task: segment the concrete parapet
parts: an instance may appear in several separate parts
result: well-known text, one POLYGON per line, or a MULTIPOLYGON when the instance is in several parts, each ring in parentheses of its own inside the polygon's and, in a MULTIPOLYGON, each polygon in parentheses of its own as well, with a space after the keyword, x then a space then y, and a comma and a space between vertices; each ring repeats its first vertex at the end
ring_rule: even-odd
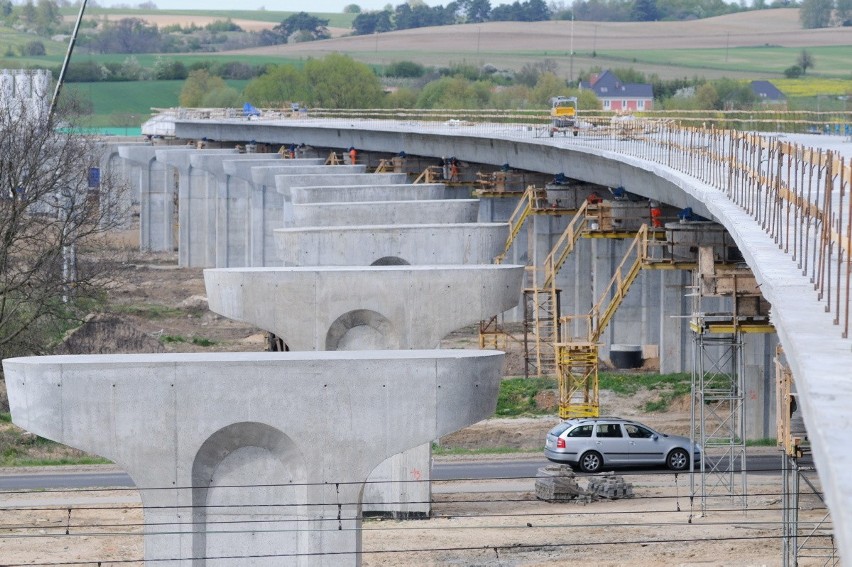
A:
POLYGON ((507 265, 457 266, 402 266, 287 268, 207 269, 204 274, 210 309, 226 317, 250 323, 277 335, 293 350, 341 350, 431 348, 452 331, 502 312, 517 305, 524 267, 507 265))
POLYGON ((295 187, 291 189, 292 199, 293 204, 306 204, 328 202, 390 201, 419 200, 436 200, 446 198, 446 187, 442 184, 401 184, 397 185, 367 185, 345 186, 305 187, 295 187))
POLYGON ((281 229, 274 231, 279 254, 284 266, 358 266, 404 264, 415 265, 488 264, 504 249, 509 227, 506 223, 448 223, 443 224, 390 225, 382 226, 312 227, 281 229))
POLYGON ((298 353, 247 353, 55 356, 6 359, 3 364, 14 423, 40 436, 109 458, 125 469, 141 492, 145 522, 145 562, 199 565, 218 557, 232 565, 359 566, 362 493, 369 473, 388 457, 455 431, 494 414, 504 354, 491 351, 441 350, 298 353))
POLYGON ((318 226, 385 225, 402 224, 474 223, 478 220, 479 199, 451 199, 453 200, 417 201, 388 201, 345 203, 326 203, 294 205, 292 227, 318 226))

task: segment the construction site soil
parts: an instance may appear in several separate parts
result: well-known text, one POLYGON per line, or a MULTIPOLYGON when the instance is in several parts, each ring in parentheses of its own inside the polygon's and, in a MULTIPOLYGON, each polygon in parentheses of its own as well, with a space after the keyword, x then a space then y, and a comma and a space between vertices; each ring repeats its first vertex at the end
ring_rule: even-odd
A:
MULTIPOLYGON (((781 565, 780 475, 748 475, 747 513, 738 499, 715 498, 703 514, 698 500, 692 498, 690 475, 654 471, 624 472, 624 478, 633 485, 634 498, 593 502, 585 504, 543 502, 535 498, 534 479, 459 480, 433 483, 433 517, 427 520, 366 519, 363 527, 363 562, 365 566, 455 565, 478 566, 547 566, 578 562, 594 565, 781 565)), ((125 352, 154 348, 165 352, 264 351, 267 337, 260 330, 207 311, 202 269, 178 269, 175 254, 130 254, 120 265, 120 283, 109 292, 111 316, 95 319, 101 323, 66 344, 67 353, 87 348, 102 352, 125 352)), ((136 490, 103 490, 95 491, 29 491, 0 493, 0 565, 138 562, 142 555, 142 515, 136 490)), ((513 459, 540 459, 544 434, 558 419, 554 416, 489 419, 439 440, 442 446, 482 450, 488 448, 513 448, 521 451, 510 455, 436 456, 438 462, 477 460, 494 464, 495 477, 499 477, 500 463, 513 459)), ((669 433, 689 433, 689 402, 677 401, 665 412, 645 414, 639 408, 656 394, 643 391, 625 398, 601 391, 602 412, 636 418, 669 433)), ((475 327, 455 332, 443 341, 442 348, 479 348, 475 327)), ((510 376, 522 374, 522 352, 509 351, 505 371, 510 376)), ((76 452, 63 448, 48 448, 54 458, 63 451, 76 452)), ((71 467, 111 471, 115 466, 71 467)), ((23 473, 23 469, 0 469, 0 474, 23 473)), ((0 422, 0 435, 14 427, 0 422)), ((814 516, 822 506, 813 502, 814 516)), ((36 474, 44 469, 25 469, 36 474)))

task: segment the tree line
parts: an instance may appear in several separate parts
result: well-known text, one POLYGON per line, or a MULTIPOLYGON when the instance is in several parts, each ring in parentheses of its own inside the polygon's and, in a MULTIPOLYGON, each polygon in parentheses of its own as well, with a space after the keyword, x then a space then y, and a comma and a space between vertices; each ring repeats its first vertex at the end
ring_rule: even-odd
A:
MULTIPOLYGON (((601 109, 601 103, 591 91, 579 89, 558 76, 556 63, 550 60, 527 64, 515 73, 502 72, 489 65, 478 67, 468 64, 457 64, 443 68, 431 68, 409 61, 399 61, 384 67, 380 75, 372 68, 341 54, 332 54, 322 59, 311 59, 301 68, 290 65, 272 65, 260 76, 250 81, 242 92, 228 86, 224 80, 211 74, 207 68, 190 71, 180 96, 180 105, 187 107, 241 107, 245 101, 261 108, 289 108, 292 102, 307 107, 352 109, 367 108, 457 109, 547 109, 551 98, 557 96, 578 96, 581 110, 601 109)), ((631 68, 610 70, 624 83, 650 83, 653 87, 657 108, 703 110, 752 109, 760 102, 747 82, 730 79, 708 80, 698 78, 662 79, 655 75, 646 75, 631 68)), ((600 73, 603 69, 596 67, 581 71, 578 80, 587 80, 592 73, 600 73)))

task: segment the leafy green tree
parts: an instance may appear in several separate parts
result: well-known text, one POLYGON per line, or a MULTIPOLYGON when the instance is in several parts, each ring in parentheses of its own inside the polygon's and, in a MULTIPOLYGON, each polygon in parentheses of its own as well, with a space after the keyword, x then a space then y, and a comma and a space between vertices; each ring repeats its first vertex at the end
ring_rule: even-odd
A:
POLYGON ((807 29, 824 28, 829 26, 831 19, 834 2, 833 0, 802 0, 799 12, 799 17, 803 27, 807 29))
POLYGON ((304 12, 299 12, 290 16, 272 29, 283 37, 288 38, 295 34, 300 33, 305 37, 309 37, 313 39, 326 39, 331 37, 327 28, 329 20, 316 17, 304 12))
POLYGON ((343 9, 343 14, 360 14, 362 11, 361 7, 357 4, 347 4, 343 9))
POLYGON ((425 67, 418 63, 410 61, 398 61, 390 64, 385 68, 384 75, 388 77, 417 78, 423 76, 425 73, 425 67))
POLYGON ((423 88, 418 98, 417 104, 418 108, 445 108, 458 109, 481 108, 490 105, 490 99, 491 83, 484 81, 469 81, 459 76, 445 77, 429 83, 423 88))
POLYGON ((784 70, 784 74, 786 78, 795 79, 800 77, 803 73, 802 68, 797 65, 794 65, 789 67, 784 70))
POLYGON ((545 59, 545 60, 533 63, 525 63, 519 71, 515 73, 514 80, 516 82, 531 87, 535 86, 543 74, 548 73, 555 74, 557 69, 557 65, 555 61, 551 59, 545 59))
POLYGON ((311 95, 310 100, 312 105, 330 108, 376 108, 382 106, 384 96, 380 81, 370 67, 345 55, 335 53, 327 56, 323 60, 313 59, 306 62, 304 69, 311 95))
POLYGON ((283 65, 273 67, 259 77, 250 81, 244 89, 245 98, 254 105, 264 107, 274 107, 293 102, 306 102, 309 98, 309 91, 305 72, 290 65, 283 65))
POLYGON ((225 86, 219 86, 204 95, 201 102, 201 106, 209 108, 227 108, 242 107, 243 103, 242 97, 236 89, 225 84, 225 86))
POLYGON ((382 10, 384 11, 363 12, 357 15, 353 21, 352 28, 355 35, 367 35, 375 33, 381 33, 394 30, 391 10, 382 10))
POLYGON ((489 0, 469 0, 467 3, 465 13, 465 19, 467 23, 480 23, 488 21, 490 17, 492 8, 489 0))
POLYGON ((35 25, 37 21, 37 12, 32 0, 28 0, 21 8, 19 19, 26 24, 35 25))
POLYGON ((491 11, 491 21, 545 21, 550 19, 551 15, 550 10, 543 0, 527 0, 522 3, 517 0, 511 4, 505 4, 494 7, 491 11))
POLYGON ((752 107, 756 101, 756 96, 748 84, 743 83, 730 79, 720 79, 712 82, 712 83, 718 94, 718 100, 716 108, 720 110, 731 109, 748 109, 752 107))
POLYGON ((578 110, 600 110, 602 107, 602 103, 591 90, 583 90, 577 92, 576 96, 578 97, 578 110))
POLYGON ((656 0, 634 0, 632 9, 631 10, 631 19, 634 21, 655 21, 660 18, 657 8, 656 0))
POLYGON ((93 48, 102 53, 148 53, 159 52, 161 45, 161 37, 158 28, 154 25, 149 25, 143 20, 139 18, 123 18, 115 22, 105 22, 102 31, 93 39, 91 44, 93 48))
POLYGON ((521 109, 530 107, 530 88, 524 85, 512 85, 492 94, 490 103, 493 108, 502 109, 521 109))
POLYGON ((411 88, 402 87, 386 96, 385 103, 386 108, 415 108, 416 106, 418 94, 411 88))
POLYGON ((835 0, 835 16, 838 24, 845 27, 852 26, 852 0, 835 0))
POLYGON ((219 89, 224 89, 228 88, 226 83, 222 78, 210 75, 208 71, 204 69, 190 72, 182 88, 179 98, 180 105, 184 107, 197 107, 204 106, 204 99, 207 94, 219 89))
POLYGON ((719 94, 715 87, 710 83, 706 83, 696 88, 694 97, 697 108, 702 109, 710 110, 719 108, 719 94))
POLYGON ((240 32, 244 30, 241 27, 233 22, 229 17, 225 20, 217 20, 206 25, 205 29, 211 32, 240 32))
POLYGON ((36 31, 41 35, 46 35, 51 33, 61 22, 61 14, 58 5, 52 0, 38 0, 35 10, 36 12, 36 31))
POLYGON ((13 10, 13 5, 11 0, 0 0, 0 17, 7 18, 12 14, 13 10))
POLYGON ((530 101, 533 104, 539 106, 549 106, 551 98, 557 96, 570 96, 571 91, 567 86, 564 80, 560 79, 554 73, 544 72, 538 79, 531 92, 530 101))
POLYGON ((185 80, 188 76, 188 71, 183 62, 176 60, 170 60, 162 57, 158 57, 155 62, 152 73, 155 80, 185 80))

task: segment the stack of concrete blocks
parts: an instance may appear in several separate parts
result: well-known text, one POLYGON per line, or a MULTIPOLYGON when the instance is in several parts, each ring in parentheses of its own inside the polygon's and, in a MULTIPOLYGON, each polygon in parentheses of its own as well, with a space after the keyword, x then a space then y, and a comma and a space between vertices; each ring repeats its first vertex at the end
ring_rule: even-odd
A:
POLYGON ((535 482, 535 493, 537 498, 549 502, 569 502, 585 504, 591 502, 593 496, 578 484, 575 473, 569 465, 559 464, 551 464, 538 469, 535 482))
POLYGON ((626 482, 623 477, 612 473, 601 473, 603 474, 590 477, 587 488, 587 492, 597 499, 603 499, 612 500, 626 498, 632 498, 634 495, 632 484, 626 482))
MULTIPOLYGON (((249 322, 280 337, 291 350, 342 350, 434 348, 450 332, 516 306, 523 269, 519 266, 491 266, 491 261, 504 245, 508 228, 505 223, 476 223, 477 200, 443 200, 444 185, 405 185, 405 174, 339 174, 340 166, 329 166, 327 175, 276 174, 277 186, 294 213, 284 220, 295 227, 275 230, 284 270, 206 270, 210 308, 227 317, 249 322), (255 300, 272 297, 291 286, 321 295, 323 302, 307 296, 302 300, 316 308, 310 311, 294 311, 293 306, 255 300), (340 286, 351 291, 338 298, 333 291, 340 286), (347 210, 357 215, 360 225, 344 215, 347 210), (324 185, 310 186, 320 180, 324 185)), ((427 444, 393 458, 373 472, 364 495, 364 512, 418 518, 430 514, 430 493, 431 444, 427 444)))

